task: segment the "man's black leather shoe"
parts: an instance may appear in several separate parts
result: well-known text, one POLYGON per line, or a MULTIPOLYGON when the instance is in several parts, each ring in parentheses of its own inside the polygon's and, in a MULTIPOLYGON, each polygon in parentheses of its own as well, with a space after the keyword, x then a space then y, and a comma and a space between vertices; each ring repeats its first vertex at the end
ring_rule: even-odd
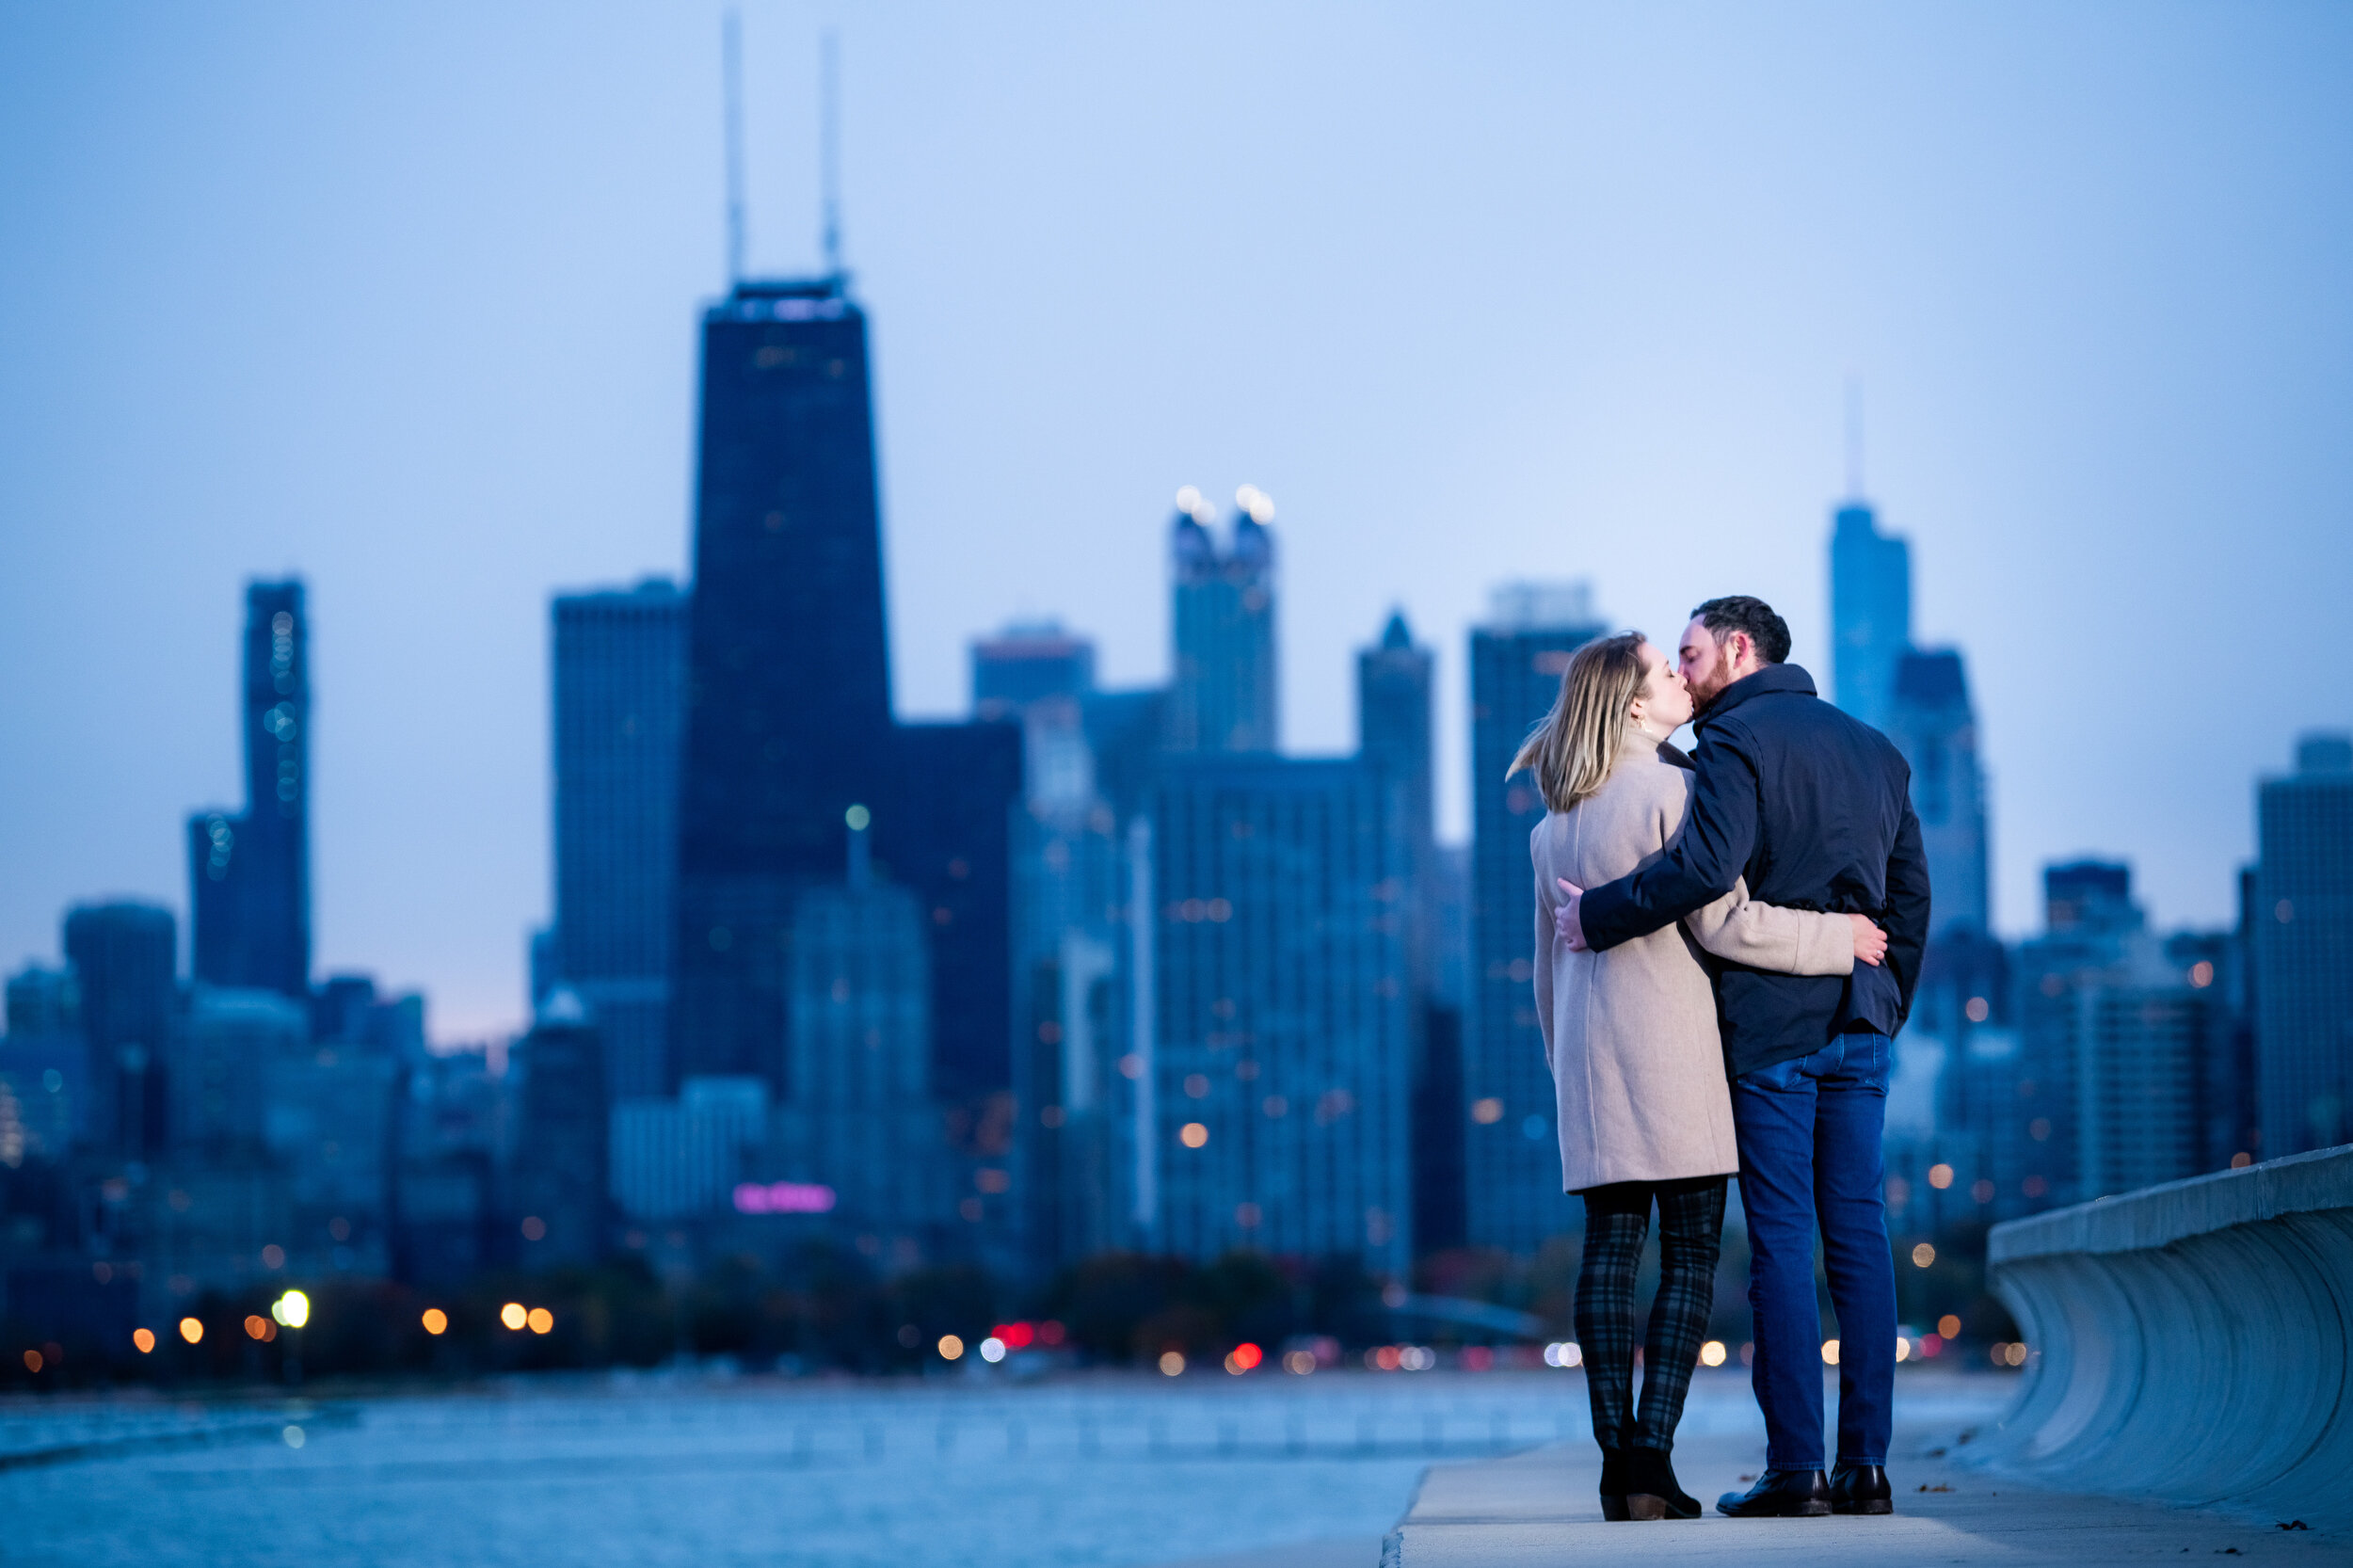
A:
POLYGON ((1842 1514, 1892 1514, 1892 1491, 1883 1468, 1879 1465, 1839 1466, 1834 1472, 1831 1483, 1831 1504, 1833 1512, 1842 1514))
POLYGON ((1819 1470, 1801 1471, 1766 1470, 1747 1494, 1727 1493, 1719 1497, 1718 1512, 1732 1517, 1804 1517, 1828 1516, 1833 1510, 1828 1480, 1819 1470))

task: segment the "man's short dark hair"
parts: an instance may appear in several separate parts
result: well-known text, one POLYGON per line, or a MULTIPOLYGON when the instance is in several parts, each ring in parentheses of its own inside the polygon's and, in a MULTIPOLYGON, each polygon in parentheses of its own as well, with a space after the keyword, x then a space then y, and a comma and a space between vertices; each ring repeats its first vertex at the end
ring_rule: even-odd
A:
POLYGON ((1753 596, 1737 595, 1712 599, 1697 606, 1691 613, 1719 642, 1733 632, 1748 633, 1759 658, 1764 664, 1776 664, 1785 662, 1791 648, 1791 635, 1785 620, 1766 602, 1753 596))

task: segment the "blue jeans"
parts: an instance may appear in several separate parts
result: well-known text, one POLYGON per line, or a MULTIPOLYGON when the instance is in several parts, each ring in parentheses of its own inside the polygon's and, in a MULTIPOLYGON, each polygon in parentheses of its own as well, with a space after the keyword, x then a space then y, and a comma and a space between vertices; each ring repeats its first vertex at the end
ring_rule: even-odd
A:
POLYGON ((1817 1224, 1840 1335, 1837 1461, 1841 1464, 1884 1464, 1890 1438, 1897 1322, 1893 1267, 1885 1223, 1881 1142, 1890 1052, 1886 1036, 1864 1032, 1841 1035, 1821 1050, 1740 1076, 1731 1084, 1742 1200, 1752 1250, 1751 1300, 1756 1323, 1753 1385, 1769 1431, 1767 1465, 1782 1471, 1824 1468, 1822 1359, 1814 1263, 1817 1224))

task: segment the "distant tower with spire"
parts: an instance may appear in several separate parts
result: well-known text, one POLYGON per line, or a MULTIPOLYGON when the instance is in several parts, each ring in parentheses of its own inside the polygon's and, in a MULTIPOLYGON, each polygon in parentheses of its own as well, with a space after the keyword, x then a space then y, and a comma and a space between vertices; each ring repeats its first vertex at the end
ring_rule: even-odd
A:
POLYGON ((1874 508, 1864 496, 1860 389, 1850 380, 1848 391, 1847 444, 1847 497, 1834 509, 1831 546, 1831 593, 1833 645, 1832 691, 1835 705, 1872 728, 1885 729, 1894 697, 1897 662, 1912 643, 1912 586, 1909 545, 1902 537, 1881 533, 1874 508))

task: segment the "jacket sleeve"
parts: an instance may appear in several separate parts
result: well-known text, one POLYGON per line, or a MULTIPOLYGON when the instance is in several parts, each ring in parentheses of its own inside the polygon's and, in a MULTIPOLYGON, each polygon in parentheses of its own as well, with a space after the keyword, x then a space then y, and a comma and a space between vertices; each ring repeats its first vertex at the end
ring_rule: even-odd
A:
POLYGON ((1742 876, 1755 842, 1758 818, 1758 774, 1749 738, 1734 724, 1718 724, 1705 729, 1694 758, 1697 777, 1695 793, 1677 840, 1661 858, 1625 877, 1586 891, 1578 913, 1588 946, 1599 952, 1669 925, 1729 892, 1742 876))
POLYGON ((1920 824, 1910 799, 1907 781, 1898 830, 1888 860, 1884 926, 1889 939, 1885 961, 1899 987, 1902 1015, 1908 1018, 1920 976, 1922 961, 1930 926, 1930 888, 1920 824))
POLYGON ((1553 927, 1554 897, 1548 897, 1549 890, 1540 846, 1543 828, 1541 824, 1531 838, 1531 856, 1535 866, 1533 980, 1536 1010, 1545 1046, 1547 1066, 1552 1062, 1554 1027, 1553 1007, 1554 985, 1552 947, 1558 939, 1553 927))
POLYGON ((1703 947, 1717 957, 1753 968, 1804 975, 1848 975, 1854 968, 1853 926, 1846 915, 1795 910, 1751 900, 1743 877, 1731 892, 1684 918, 1684 922, 1703 947))

